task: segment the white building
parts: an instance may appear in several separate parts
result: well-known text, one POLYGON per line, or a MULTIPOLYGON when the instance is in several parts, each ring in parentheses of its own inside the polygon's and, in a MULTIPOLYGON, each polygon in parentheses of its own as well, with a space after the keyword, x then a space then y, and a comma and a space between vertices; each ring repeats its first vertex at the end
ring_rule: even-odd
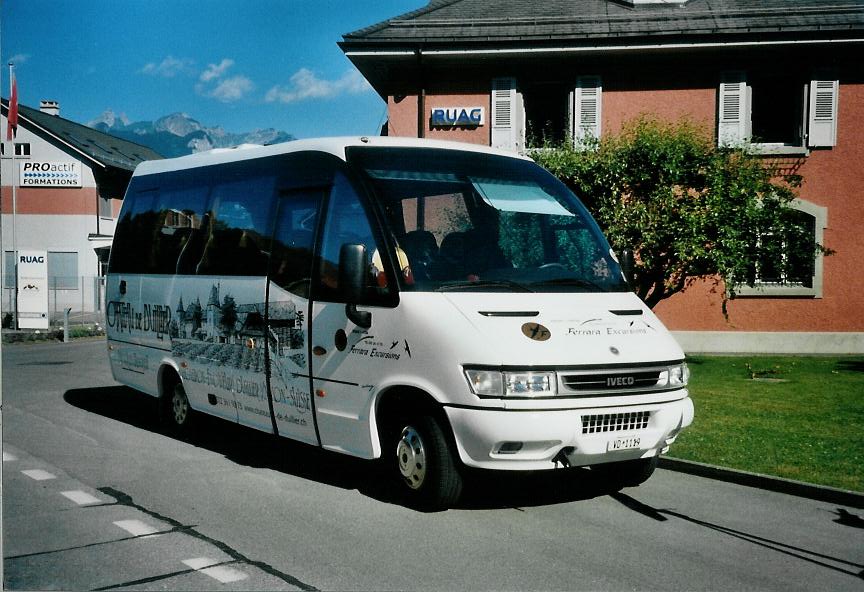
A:
POLYGON ((19 250, 45 250, 48 254, 49 313, 52 319, 62 319, 64 308, 71 307, 74 315, 95 316, 102 310, 101 287, 120 204, 135 166, 142 161, 161 158, 159 154, 148 148, 98 131, 60 117, 59 103, 52 101, 42 101, 39 111, 19 104, 17 135, 13 142, 5 141, 8 101, 3 99, 0 114, 0 129, 4 134, 2 145, 2 218, 3 276, 2 305, 4 313, 13 310, 15 277, 13 245, 19 250), (13 182, 16 186, 13 204, 13 182))

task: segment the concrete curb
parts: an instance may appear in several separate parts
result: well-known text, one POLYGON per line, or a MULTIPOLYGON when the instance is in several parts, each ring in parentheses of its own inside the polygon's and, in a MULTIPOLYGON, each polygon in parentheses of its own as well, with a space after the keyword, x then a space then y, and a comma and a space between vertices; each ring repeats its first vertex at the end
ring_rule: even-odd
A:
POLYGON ((671 470, 762 489, 798 496, 864 510, 864 493, 807 483, 783 478, 743 471, 703 463, 662 456, 659 462, 659 467, 671 470))

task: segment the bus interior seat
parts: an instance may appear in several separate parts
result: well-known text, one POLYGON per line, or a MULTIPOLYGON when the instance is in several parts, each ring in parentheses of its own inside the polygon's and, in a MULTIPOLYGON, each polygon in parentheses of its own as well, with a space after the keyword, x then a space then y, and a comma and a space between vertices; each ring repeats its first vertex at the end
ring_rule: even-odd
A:
POLYGON ((417 229, 406 233, 399 241, 400 245, 407 256, 413 274, 415 278, 420 280, 429 279, 429 269, 438 258, 439 250, 434 234, 429 231, 417 229))

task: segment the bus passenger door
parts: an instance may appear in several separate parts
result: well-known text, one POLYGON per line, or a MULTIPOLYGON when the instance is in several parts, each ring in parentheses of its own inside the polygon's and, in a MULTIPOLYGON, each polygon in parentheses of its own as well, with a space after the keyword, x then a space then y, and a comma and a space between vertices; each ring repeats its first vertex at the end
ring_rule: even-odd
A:
POLYGON ((321 187, 280 192, 269 269, 267 295, 267 372, 273 422, 280 435, 317 445, 318 441, 310 389, 309 296, 313 267, 314 240, 321 204, 329 188, 321 187))
POLYGON ((329 199, 320 248, 320 277, 316 288, 312 316, 312 369, 317 421, 322 447, 366 458, 373 458, 371 433, 371 406, 376 386, 381 380, 384 368, 378 360, 366 354, 376 347, 380 336, 373 331, 358 326, 347 318, 345 301, 338 287, 339 255, 343 244, 360 244, 365 246, 367 274, 365 290, 368 296, 358 303, 363 308, 374 305, 376 328, 386 328, 388 317, 385 301, 389 292, 383 275, 372 270, 382 270, 381 255, 368 216, 347 178, 337 172, 329 199))

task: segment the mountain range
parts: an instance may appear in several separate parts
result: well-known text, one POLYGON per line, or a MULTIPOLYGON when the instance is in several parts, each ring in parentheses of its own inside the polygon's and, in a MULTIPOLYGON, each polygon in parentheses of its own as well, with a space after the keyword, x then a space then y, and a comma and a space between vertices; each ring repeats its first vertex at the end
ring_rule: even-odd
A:
POLYGON ((207 127, 186 113, 174 113, 152 121, 130 122, 126 116, 109 109, 87 124, 91 128, 149 147, 165 157, 175 157, 218 148, 230 147, 245 143, 258 144, 272 144, 295 140, 294 136, 285 132, 270 128, 241 133, 228 133, 221 126, 207 127))

